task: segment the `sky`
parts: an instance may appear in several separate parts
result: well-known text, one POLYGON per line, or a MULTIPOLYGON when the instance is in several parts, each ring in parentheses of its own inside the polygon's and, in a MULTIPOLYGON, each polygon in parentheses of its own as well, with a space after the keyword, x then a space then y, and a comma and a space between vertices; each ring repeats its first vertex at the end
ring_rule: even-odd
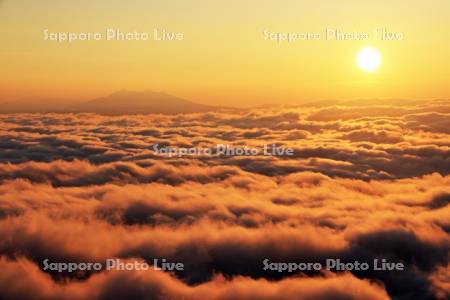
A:
POLYGON ((24 98, 49 98, 87 100, 106 95, 121 89, 162 91, 201 103, 220 105, 290 104, 326 99, 401 98, 416 99, 449 98, 450 63, 447 58, 450 51, 450 35, 448 31, 450 20, 450 4, 447 0, 423 1, 352 1, 274 1, 260 0, 236 1, 183 1, 179 0, 157 1, 91 1, 7 0, 0 2, 0 64, 3 72, 0 84, 0 101, 24 98), (183 33, 184 39, 179 41, 79 41, 69 43, 44 40, 43 30, 51 32, 105 32, 106 28, 153 33, 154 28, 183 33), (340 41, 332 40, 281 42, 265 40, 264 30, 272 32, 324 32, 328 27, 348 32, 372 32, 377 28, 386 28, 389 32, 401 32, 405 38, 395 41, 340 41), (375 47, 382 54, 381 67, 374 73, 363 72, 355 63, 357 52, 364 46, 375 47))

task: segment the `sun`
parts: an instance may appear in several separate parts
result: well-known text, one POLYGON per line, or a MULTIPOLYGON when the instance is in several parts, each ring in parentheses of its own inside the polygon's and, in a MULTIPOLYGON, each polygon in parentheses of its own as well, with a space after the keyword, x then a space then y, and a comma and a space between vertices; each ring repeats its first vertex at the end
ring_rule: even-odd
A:
POLYGON ((356 62, 357 60, 357 64, 360 69, 366 72, 374 72, 380 67, 382 59, 380 52, 376 48, 370 47, 364 47, 358 52, 356 62))

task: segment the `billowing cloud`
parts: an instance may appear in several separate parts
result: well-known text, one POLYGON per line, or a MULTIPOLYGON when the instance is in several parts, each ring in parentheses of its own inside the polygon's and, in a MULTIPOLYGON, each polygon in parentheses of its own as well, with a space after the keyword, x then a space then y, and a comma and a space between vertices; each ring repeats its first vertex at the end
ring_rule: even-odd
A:
POLYGON ((12 299, 122 299, 131 297, 135 299, 201 299, 207 295, 208 299, 294 299, 356 299, 381 300, 390 299, 380 285, 356 278, 348 274, 337 276, 329 274, 323 277, 317 278, 298 277, 275 282, 264 280, 255 280, 244 277, 237 277, 231 280, 218 276, 208 282, 194 287, 188 286, 167 274, 157 271, 120 273, 114 272, 92 276, 89 280, 77 283, 75 282, 62 285, 55 284, 50 277, 44 274, 33 264, 27 260, 9 261, 1 258, 0 265, 3 271, 0 275, 0 287, 5 298, 12 299))
POLYGON ((374 106, 275 108, 240 110, 172 116, 148 115, 106 117, 92 114, 21 114, 0 116, 0 269, 0 299, 119 299, 127 297, 139 299, 197 299, 208 295, 208 299, 446 299, 448 295, 448 268, 450 260, 450 139, 446 124, 450 113, 447 101, 406 106, 374 106), (151 262, 154 258, 184 263, 186 269, 172 272, 154 271, 112 271, 60 273, 43 269, 43 259, 58 262, 102 262, 110 258, 151 262), (372 262, 377 259, 404 263, 405 271, 352 270, 347 272, 309 270, 290 273, 264 269, 263 261, 304 263, 317 262, 324 264, 329 257, 346 262, 372 262), (236 156, 198 154, 168 157, 154 152, 154 145, 163 147, 212 149, 219 144, 260 148, 267 144, 294 149, 293 156, 270 156, 264 155, 236 156))

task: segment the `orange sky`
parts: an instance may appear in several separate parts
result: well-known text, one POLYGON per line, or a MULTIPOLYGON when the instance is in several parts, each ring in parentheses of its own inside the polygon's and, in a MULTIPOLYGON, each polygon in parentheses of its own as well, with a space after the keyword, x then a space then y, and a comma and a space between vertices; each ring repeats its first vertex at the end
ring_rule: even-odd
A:
POLYGON ((3 72, 0 84, 1 101, 24 97, 79 99, 84 100, 105 95, 120 89, 165 91, 178 96, 200 102, 225 105, 275 103, 297 103, 310 100, 356 98, 449 98, 450 63, 447 58, 450 51, 450 4, 447 0, 423 1, 360 1, 353 0, 319 3, 304 0, 266 1, 180 1, 135 1, 131 4, 124 1, 53 1, 7 0, 0 3, 0 63, 3 72), (47 29, 51 32, 104 32, 108 28, 118 28, 123 31, 136 31, 152 33, 154 28, 184 33, 184 40, 178 41, 144 41, 83 41, 69 42, 44 41, 43 29, 47 29), (332 40, 283 42, 265 41, 263 32, 324 32, 328 28, 335 28, 348 32, 358 31, 372 33, 375 28, 404 33, 404 39, 399 41, 338 41, 332 40), (355 63, 355 55, 365 44, 378 48, 383 56, 382 66, 377 72, 368 74, 358 69, 355 63))

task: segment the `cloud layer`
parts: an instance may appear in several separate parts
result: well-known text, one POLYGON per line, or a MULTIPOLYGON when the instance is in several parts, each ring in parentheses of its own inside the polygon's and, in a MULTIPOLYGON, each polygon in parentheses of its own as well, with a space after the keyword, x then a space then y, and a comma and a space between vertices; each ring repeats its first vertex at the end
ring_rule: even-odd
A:
POLYGON ((21 114, 0 116, 0 258, 0 298, 14 299, 198 299, 206 294, 211 299, 443 299, 449 298, 450 226, 450 102, 436 101, 404 106, 358 106, 270 108, 172 116, 156 115, 129 115, 110 117, 88 114, 21 114), (102 262, 109 258, 151 261, 156 258, 185 263, 185 270, 173 272, 152 271, 59 273, 43 270, 42 261, 47 258, 56 262, 102 262), (284 273, 262 269, 264 258, 276 262, 324 262, 328 257, 347 261, 371 261, 377 257, 406 264, 406 271, 358 271, 344 272, 312 271, 284 273), (294 156, 226 156, 191 155, 179 157, 163 157, 153 150, 155 146, 214 148, 218 144, 261 148, 265 143, 294 148, 294 156))

